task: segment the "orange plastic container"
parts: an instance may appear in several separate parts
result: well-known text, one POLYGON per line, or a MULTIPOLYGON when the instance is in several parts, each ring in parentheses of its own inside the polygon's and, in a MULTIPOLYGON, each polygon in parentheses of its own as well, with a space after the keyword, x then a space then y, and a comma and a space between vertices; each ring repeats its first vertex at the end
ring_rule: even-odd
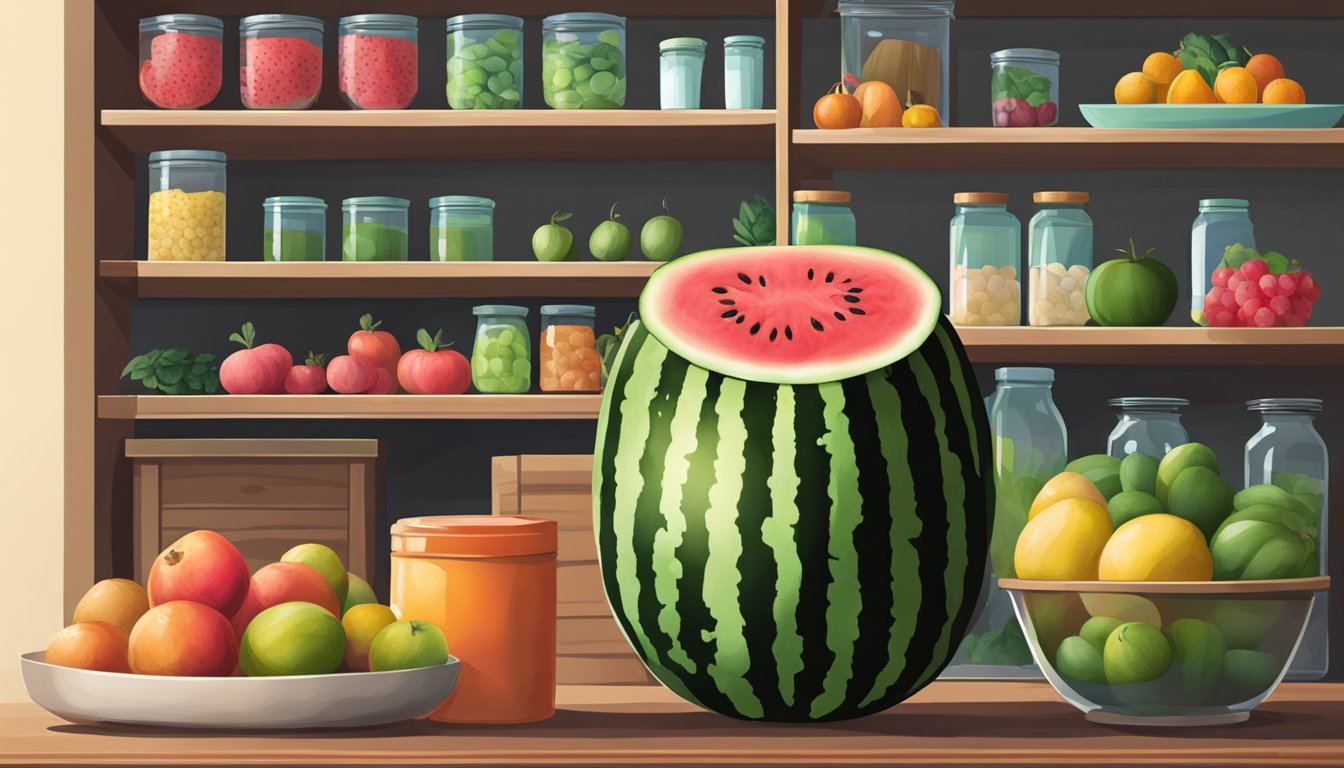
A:
POLYGON ((461 675, 452 695, 429 718, 445 722, 482 723, 521 723, 546 719, 554 714, 556 666, 556 575, 557 523, 550 519, 509 514, 505 516, 441 516, 403 519, 391 527, 391 609, 401 619, 431 621, 445 633, 451 653, 461 661, 461 675))

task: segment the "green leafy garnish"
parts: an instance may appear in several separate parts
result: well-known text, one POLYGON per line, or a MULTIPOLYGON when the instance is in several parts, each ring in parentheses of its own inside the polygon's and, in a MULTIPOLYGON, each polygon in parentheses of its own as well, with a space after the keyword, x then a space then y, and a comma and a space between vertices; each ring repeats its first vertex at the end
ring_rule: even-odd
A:
POLYGON ((207 353, 196 354, 185 348, 174 347, 163 349, 156 349, 130 359, 122 372, 121 377, 141 382, 147 389, 171 395, 215 394, 220 389, 218 367, 213 363, 217 356, 207 353))
POLYGON ((739 216, 733 219, 734 239, 743 246, 763 246, 776 244, 776 214, 774 208, 766 198, 758 194, 751 200, 740 203, 739 216))
POLYGON ((601 378, 603 385, 613 366, 620 346, 622 336, 628 329, 635 316, 631 313, 623 325, 614 329, 612 333, 602 335, 597 338, 595 344, 596 350, 599 354, 602 363, 601 378))

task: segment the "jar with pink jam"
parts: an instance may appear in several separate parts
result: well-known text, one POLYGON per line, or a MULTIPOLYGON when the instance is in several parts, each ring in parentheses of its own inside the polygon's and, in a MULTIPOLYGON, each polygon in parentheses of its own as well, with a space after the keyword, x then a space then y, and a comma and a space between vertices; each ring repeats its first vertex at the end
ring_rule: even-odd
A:
POLYGON ((218 18, 193 14, 167 14, 139 20, 139 84, 142 95, 150 104, 167 109, 193 109, 205 106, 214 100, 221 91, 223 66, 222 55, 223 22, 218 18))
POLYGON ((307 109, 317 101, 322 83, 323 21, 317 18, 288 14, 265 14, 245 17, 240 22, 240 97, 244 106, 251 109, 277 109, 286 110, 307 109))
POLYGON ((416 95, 418 87, 418 20, 412 16, 389 14, 364 14, 340 18, 339 25, 339 44, 338 77, 340 94, 346 103, 356 109, 403 109, 409 107, 416 95))

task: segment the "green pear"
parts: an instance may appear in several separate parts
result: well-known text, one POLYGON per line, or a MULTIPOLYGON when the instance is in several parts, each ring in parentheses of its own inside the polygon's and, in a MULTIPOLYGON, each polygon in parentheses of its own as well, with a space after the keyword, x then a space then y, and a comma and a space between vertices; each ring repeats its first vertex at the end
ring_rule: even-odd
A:
POLYGON ((609 218, 598 225, 591 234, 589 242, 590 251, 596 259, 604 261, 623 261, 629 256, 632 246, 632 237, 629 229, 617 220, 621 217, 617 212, 615 202, 609 211, 609 218))
POLYGON ((536 230, 532 238, 532 246, 537 259, 541 261, 558 261, 575 260, 576 252, 573 235, 570 230, 559 223, 569 219, 573 214, 566 211, 556 211, 547 223, 536 230))
POLYGON ((683 235, 683 225, 669 214, 666 197, 662 202, 663 213, 648 220, 641 229, 640 244, 641 250, 648 260, 659 261, 667 261, 676 255, 681 246, 683 235))

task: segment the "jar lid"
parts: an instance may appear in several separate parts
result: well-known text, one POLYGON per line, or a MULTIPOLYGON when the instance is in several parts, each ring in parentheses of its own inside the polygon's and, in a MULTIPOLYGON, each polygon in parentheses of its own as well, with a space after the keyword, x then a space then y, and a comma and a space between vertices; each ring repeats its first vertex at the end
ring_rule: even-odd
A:
POLYGON ((148 159, 151 164, 163 162, 201 162, 224 163, 228 160, 224 152, 202 150, 168 150, 151 152, 148 159))
POLYGON ((339 18, 339 25, 343 27, 349 25, 357 25, 367 27, 403 28, 418 29, 418 19, 414 16, 394 14, 359 14, 339 18))
POLYGON ((763 47, 766 41, 763 37, 752 35, 733 35, 725 37, 723 42, 726 47, 733 46, 763 47))
POLYGON ((308 16, 292 14, 263 14, 244 17, 239 22, 240 34, 250 30, 273 29, 285 28, 290 29, 305 29, 320 32, 324 31, 324 23, 322 19, 308 16))
POLYGON ((481 208, 494 209, 495 201, 488 198, 474 196, 456 195, 448 195, 431 198, 428 204, 430 209, 445 208, 481 208))
POLYGON ((451 17, 446 20, 446 27, 449 32, 464 28, 504 28, 521 29, 524 22, 522 18, 516 16, 500 14, 466 14, 451 17))
POLYGON ((301 207, 319 207, 325 210, 327 206, 326 202, 320 198, 304 196, 275 196, 266 198, 263 203, 264 207, 290 206, 301 207))
POLYGON ((342 207, 347 208, 357 206, 379 206, 408 209, 410 205, 410 201, 406 199, 402 198, 382 196, 367 196, 363 197, 357 197, 347 198, 342 201, 342 207))
POLYGON ((678 37, 662 40, 659 45, 660 52, 685 50, 703 53, 707 46, 707 42, 703 39, 690 37, 678 37))
POLYGON ((1244 210, 1249 208, 1249 201, 1245 199, 1223 198, 1212 198, 1208 199, 1201 199, 1199 203, 1199 209, 1202 211, 1219 208, 1242 209, 1244 210))
POLYGON ((568 26, 599 26, 624 28, 626 24, 626 17, 597 12, 572 12, 552 15, 544 18, 542 22, 543 29, 556 28, 568 26))
POLYGON ((1043 191, 1034 193, 1033 198, 1034 202, 1048 204, 1084 204, 1090 201, 1090 193, 1082 192, 1056 191, 1043 191))
POLYGON ((573 305, 562 304, 558 305, 543 305, 540 309, 541 316, 551 316, 560 315, 564 316, 595 317, 595 307, 590 305, 573 305))
POLYGON ((1314 413, 1323 411, 1323 400, 1314 398, 1264 398, 1247 401, 1247 408, 1251 411, 1269 413, 1314 413))
POLYGON ((1053 369, 1041 367, 1003 367, 995 370, 995 380, 999 382, 1047 383, 1053 383, 1055 376, 1053 369))
POLYGON ((796 190, 793 194, 793 202, 802 202, 841 203, 847 203, 851 201, 851 193, 842 191, 830 190, 796 190))
POLYGON ((514 305, 479 305, 474 307, 472 311, 474 316, 526 317, 529 311, 528 308, 514 305))
POLYGON ((838 11, 842 16, 847 15, 888 16, 898 18, 951 16, 956 0, 839 0, 838 11))
POLYGON ((1034 48, 1012 48, 994 52, 990 56, 991 63, 995 64, 1006 63, 1012 61, 1025 61, 1057 65, 1060 61, 1060 54, 1053 50, 1034 48))
POLYGON ((459 556, 483 556, 506 557, 557 553, 558 547, 558 526, 555 520, 525 515, 446 515, 408 518, 400 520, 391 526, 391 549, 393 553, 459 556))
POLYGON ((1118 408, 1140 410, 1168 411, 1175 412, 1177 408, 1189 406, 1190 400, 1183 398, 1146 397, 1121 397, 1108 400, 1108 406, 1118 408))
POLYGON ((991 192, 964 192, 954 194, 954 204, 992 204, 1007 205, 1009 202, 1009 195, 1005 193, 991 192))
POLYGON ((223 23, 221 19, 211 16, 195 14, 165 14, 139 19, 139 29, 141 33, 155 30, 162 27, 172 27, 183 28, 194 27, 204 31, 218 32, 222 35, 223 23))

